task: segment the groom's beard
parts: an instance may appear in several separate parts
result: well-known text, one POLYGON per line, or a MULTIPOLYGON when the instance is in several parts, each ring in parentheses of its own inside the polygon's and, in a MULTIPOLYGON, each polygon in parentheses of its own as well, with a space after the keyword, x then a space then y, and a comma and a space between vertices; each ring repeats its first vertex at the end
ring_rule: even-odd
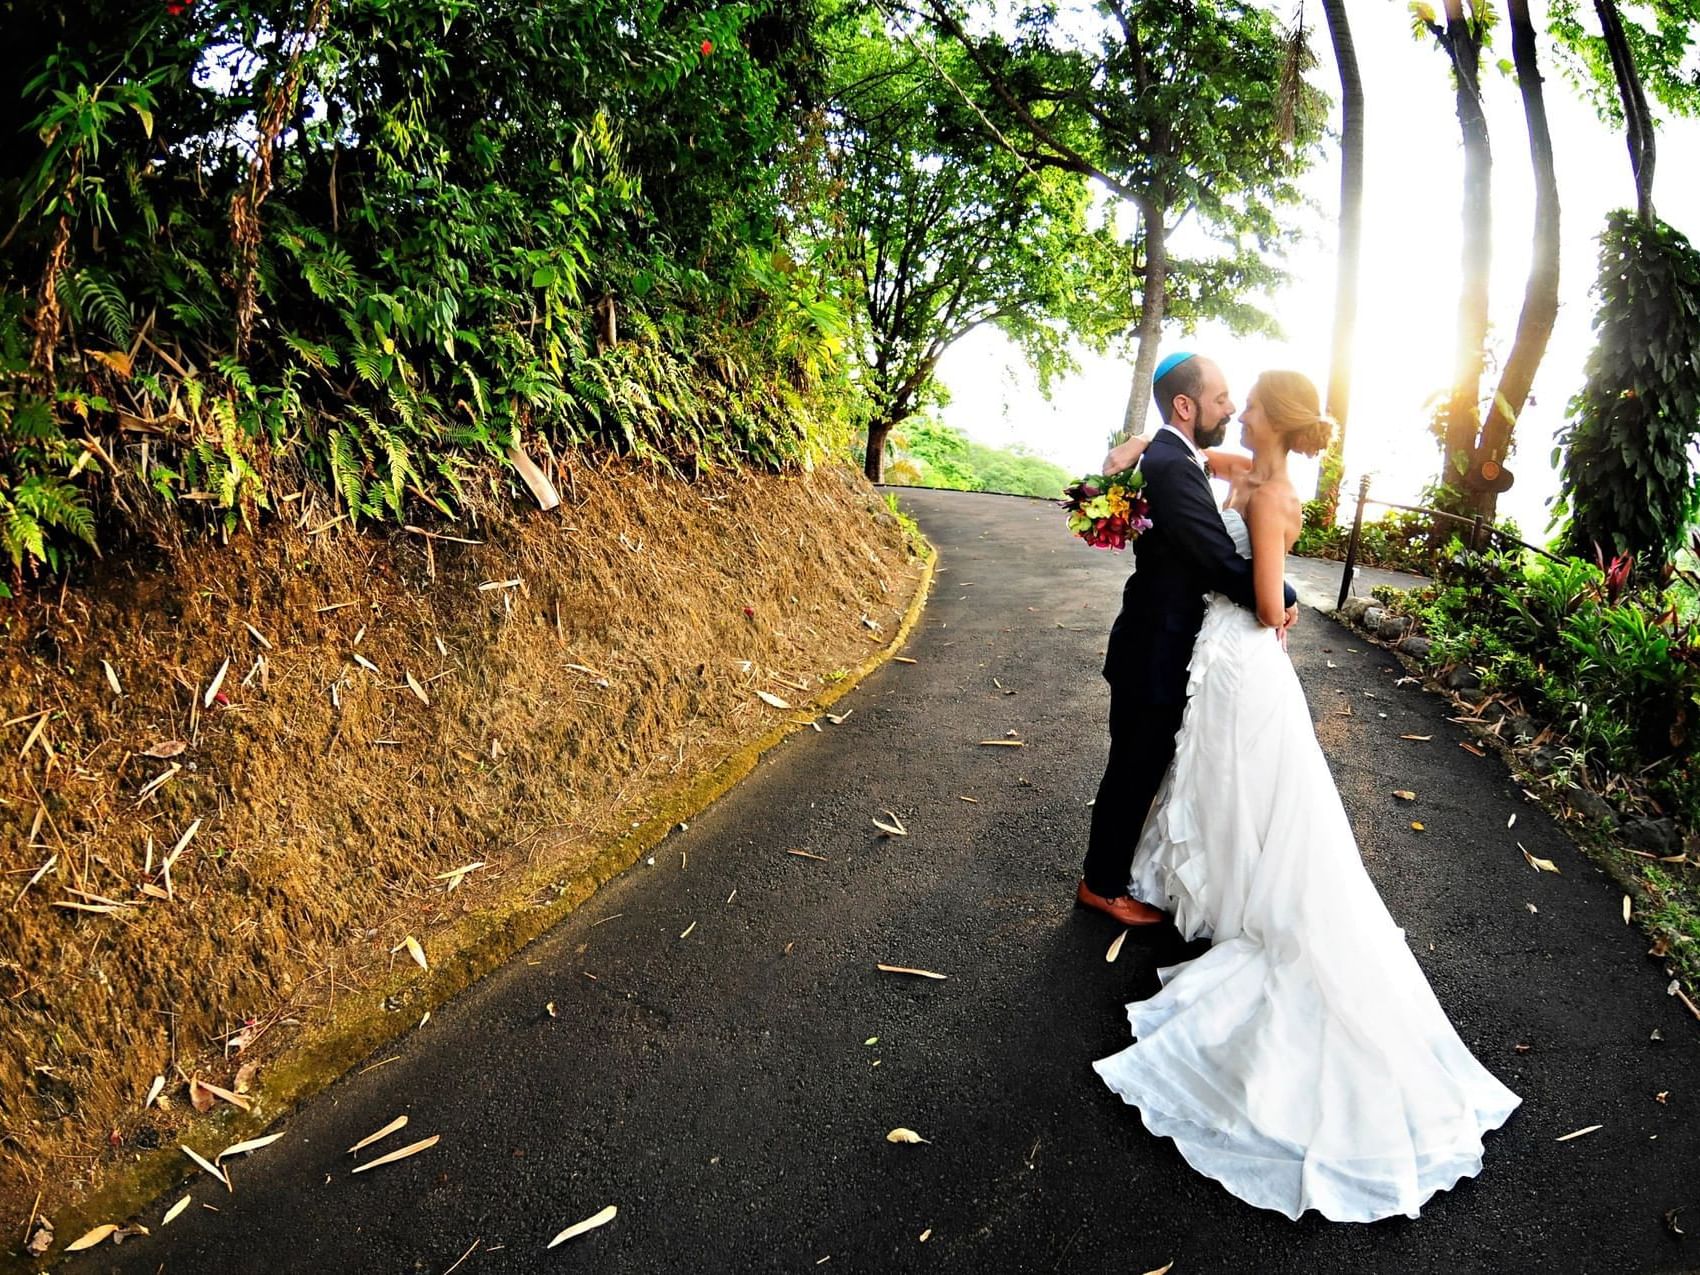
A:
POLYGON ((1221 445, 1225 440, 1230 417, 1225 414, 1214 426, 1208 429, 1200 428, 1195 431, 1195 443, 1201 448, 1212 448, 1221 445))

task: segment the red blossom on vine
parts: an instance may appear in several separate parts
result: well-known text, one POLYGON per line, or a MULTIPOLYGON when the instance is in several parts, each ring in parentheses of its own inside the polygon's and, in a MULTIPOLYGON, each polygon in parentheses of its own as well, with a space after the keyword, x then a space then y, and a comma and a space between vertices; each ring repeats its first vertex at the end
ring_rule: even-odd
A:
POLYGON ((704 39, 701 44, 700 49, 702 55, 706 57, 712 54, 715 47, 712 40, 704 39))

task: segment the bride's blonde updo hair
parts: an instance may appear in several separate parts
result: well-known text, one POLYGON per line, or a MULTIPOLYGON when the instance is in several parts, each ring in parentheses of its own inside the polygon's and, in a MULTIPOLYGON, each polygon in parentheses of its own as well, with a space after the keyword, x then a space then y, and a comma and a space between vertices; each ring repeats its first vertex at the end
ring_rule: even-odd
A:
POLYGON ((1313 382, 1302 373, 1288 370, 1270 370, 1260 375, 1250 395, 1259 404, 1270 428, 1283 440, 1289 451, 1312 457, 1323 451, 1332 439, 1336 426, 1332 418, 1321 410, 1319 394, 1313 382))

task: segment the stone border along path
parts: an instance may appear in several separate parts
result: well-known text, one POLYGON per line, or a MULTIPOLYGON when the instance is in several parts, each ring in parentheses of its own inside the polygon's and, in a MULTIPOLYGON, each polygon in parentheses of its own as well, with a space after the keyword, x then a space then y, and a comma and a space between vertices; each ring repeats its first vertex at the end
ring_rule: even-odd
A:
POLYGON ((1081 1272, 1337 1272, 1676 1271, 1700 1264, 1664 1220, 1700 1230, 1699 1025, 1671 998, 1638 930, 1622 922, 1619 896, 1493 757, 1468 754, 1442 700, 1398 679, 1397 661, 1313 612, 1296 629, 1292 652, 1371 873, 1466 1042, 1525 1102, 1488 1147, 1484 1175, 1434 1199, 1419 1219, 1349 1227, 1253 1210, 1194 1173, 1101 1085, 1087 1064, 1125 1043, 1124 1000, 1149 993, 1170 950, 1129 940, 1114 963, 1104 960, 1118 927, 1070 906, 1088 810, 1104 755, 1105 694, 1096 669, 1127 561, 1072 540, 1054 507, 979 494, 914 492, 902 497, 941 552, 933 600, 901 663, 886 664, 832 710, 844 720, 794 735, 730 793, 511 962, 384 1052, 395 1060, 342 1081, 284 1122, 284 1139, 233 1166, 234 1194, 203 1178, 191 1187, 196 1206, 159 1231, 167 1196, 142 1217, 156 1233, 84 1257, 69 1270, 448 1271, 579 1270, 1081 1272), (409 1159, 352 1177, 351 1163, 435 1133, 441 1142, 409 1159), (615 1220, 547 1252, 549 1238, 612 1203, 615 1220), (352 1158, 345 1149, 402 1113, 407 1130, 352 1158), (880 962, 948 974, 941 980, 878 971, 880 962), (916 1146, 886 1141, 901 1126, 929 1140, 916 1146), (1532 871, 1516 843, 1563 872, 1532 871), (880 834, 893 815, 908 835, 880 834))

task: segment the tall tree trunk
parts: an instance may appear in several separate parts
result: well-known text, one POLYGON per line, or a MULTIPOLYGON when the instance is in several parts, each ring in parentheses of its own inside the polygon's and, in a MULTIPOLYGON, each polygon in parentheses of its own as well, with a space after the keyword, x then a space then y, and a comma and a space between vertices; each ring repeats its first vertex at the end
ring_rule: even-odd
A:
POLYGON ((1636 187, 1638 213, 1643 223, 1650 226, 1656 221, 1652 194, 1656 157, 1656 145, 1654 125, 1630 46, 1625 35, 1615 0, 1595 0, 1596 13, 1600 20, 1618 89, 1626 123, 1626 133, 1636 187))
POLYGON ((885 444, 896 422, 891 417, 883 417, 869 422, 867 446, 864 459, 864 472, 869 481, 877 483, 882 481, 885 444))
POLYGON ((1319 469, 1316 497, 1326 505, 1326 520, 1331 523, 1336 515, 1343 469, 1343 451, 1352 379, 1362 231, 1364 148, 1364 103, 1362 82, 1344 0, 1323 0, 1342 87, 1342 162, 1337 281, 1327 408, 1339 427, 1319 469))
POLYGON ((1516 334, 1483 429, 1482 442, 1472 476, 1479 479, 1472 497, 1477 512, 1490 519, 1494 515, 1497 491, 1510 484, 1502 469, 1516 421, 1526 402, 1536 372, 1544 356, 1558 312, 1560 269, 1560 210, 1551 136, 1544 106, 1543 81, 1537 62, 1537 41, 1527 0, 1508 0, 1513 47, 1513 59, 1525 111, 1536 191, 1532 264, 1516 334))
POLYGON ((1464 15, 1462 0, 1446 0, 1445 45, 1454 68, 1457 112, 1465 156, 1462 269, 1454 375, 1448 410, 1441 484, 1461 490, 1475 454, 1480 424, 1479 397, 1485 359, 1492 242, 1491 172, 1492 158, 1488 129, 1479 90, 1480 43, 1464 15))
POLYGON ((1111 441, 1115 443, 1143 433, 1152 396, 1152 378, 1162 337, 1162 324, 1165 313, 1168 264, 1164 210, 1152 199, 1142 198, 1137 202, 1144 224, 1145 270, 1137 355, 1128 399, 1121 428, 1111 441))

